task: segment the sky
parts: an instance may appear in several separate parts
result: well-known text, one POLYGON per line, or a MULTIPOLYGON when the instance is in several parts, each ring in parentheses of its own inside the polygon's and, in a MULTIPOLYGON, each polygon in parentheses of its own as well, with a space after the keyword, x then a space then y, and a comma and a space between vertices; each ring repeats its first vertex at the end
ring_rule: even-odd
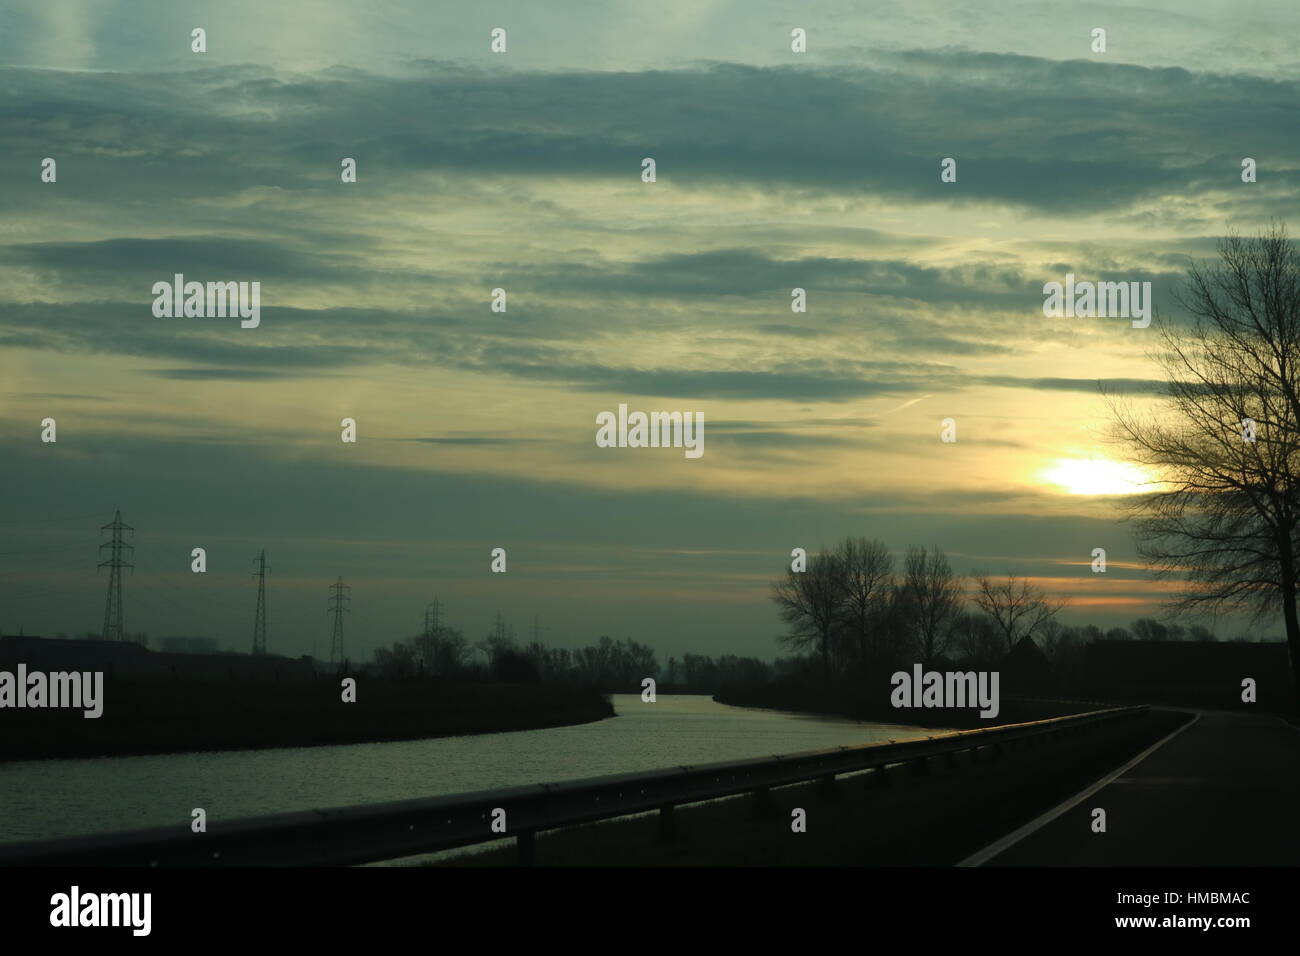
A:
POLYGON ((1062 620, 1110 627, 1156 613, 1169 588, 1142 569, 1116 494, 1135 490, 1106 436, 1106 391, 1143 406, 1159 388, 1154 335, 1123 317, 1045 317, 1043 284, 1067 278, 1149 283, 1157 314, 1176 318, 1178 283, 1228 229, 1254 234, 1273 217, 1296 223, 1300 12, 1294 3, 808 2, 294 3, 19 0, 0 12, 0 631, 48 634, 100 631, 107 580, 97 549, 117 509, 134 529, 134 570, 124 581, 124 629, 251 647, 257 553, 268 557, 268 651, 329 654, 328 586, 341 575, 353 590, 344 640, 354 659, 417 631, 436 596, 446 622, 479 639, 499 611, 521 637, 574 648, 606 635, 649 643, 661 652, 775 656, 781 625, 768 591, 796 546, 813 551, 849 535, 944 548, 958 573, 1023 574, 1069 604, 1062 620), (153 283, 187 280, 260 282, 261 324, 244 329, 236 318, 155 317, 153 283), (619 408, 704 413, 704 450, 597 447, 596 416, 619 408), (492 548, 507 550, 507 573, 490 571, 492 548), (207 573, 191 573, 194 547, 207 550, 207 573), (340 441, 342 418, 357 421, 357 442, 340 441), (1242 183, 1242 158, 1257 161, 1257 182, 1242 183), (1096 547, 1108 553, 1107 574, 1089 567, 1096 547), (806 53, 791 51, 792 29, 806 31, 806 53), (806 312, 791 311, 793 288, 806 290, 806 312), (493 29, 506 30, 506 52, 491 52, 493 29), (956 159, 956 182, 941 181, 943 159, 956 159), (356 182, 342 182, 342 159, 356 160, 356 182), (41 441, 44 418, 57 421, 57 441, 41 441), (191 50, 193 29, 206 30, 206 53, 191 50), (41 181, 44 158, 57 160, 56 181, 41 181), (943 419, 956 421, 956 442, 941 441, 943 419))

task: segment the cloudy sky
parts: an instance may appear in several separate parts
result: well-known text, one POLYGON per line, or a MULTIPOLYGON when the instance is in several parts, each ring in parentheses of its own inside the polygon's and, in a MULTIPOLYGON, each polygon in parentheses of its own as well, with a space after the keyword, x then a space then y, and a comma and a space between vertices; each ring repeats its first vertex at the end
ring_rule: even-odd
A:
POLYGON ((993 1, 976 3, 728 2, 308 3, 21 0, 0 10, 0 482, 0 629, 48 634, 100 629, 106 578, 96 575, 98 530, 118 509, 135 529, 135 574, 125 582, 126 630, 216 637, 241 651, 251 645, 254 555, 269 552, 269 650, 328 654, 327 586, 340 574, 351 585, 350 656, 418 631, 426 603, 440 597, 449 622, 480 638, 498 610, 527 638, 539 616, 545 641, 574 647, 606 633, 681 652, 774 655, 779 624, 766 590, 796 545, 812 550, 848 534, 944 547, 960 572, 1025 573, 1071 604, 1066 620, 1112 626, 1155 611, 1161 591, 1140 569, 1113 493, 1130 490, 1105 438, 1104 388, 1145 403, 1155 386, 1154 333, 1122 318, 1045 318, 1042 284, 1066 278, 1150 282, 1158 312, 1175 315, 1172 294, 1192 257, 1212 256, 1219 235, 1298 218, 1300 7, 1281 2, 1095 4, 993 1), (705 453, 596 447, 595 415, 623 403, 635 409, 705 413, 705 453), (190 280, 261 282, 262 321, 154 317, 152 286, 178 272, 190 280), (192 547, 207 548, 209 573, 189 572, 192 547), (489 573, 493 547, 507 548, 508 573, 489 573), (1109 551, 1107 575, 1088 569, 1094 547, 1109 551), (358 443, 340 442, 341 418, 358 421, 358 443), (1258 183, 1241 183, 1242 158, 1258 161, 1258 183), (356 158, 357 183, 341 182, 342 158, 356 158), (957 159, 957 182, 940 182, 943 158, 957 159), (507 53, 490 52, 494 27, 507 30, 507 53), (794 27, 807 30, 807 53, 790 52, 794 27), (207 30, 207 53, 191 52, 193 28, 207 30), (40 442, 45 417, 57 420, 57 443, 40 442), (507 312, 490 310, 491 289, 506 289, 507 312), (794 287, 807 289, 807 312, 791 312, 794 287), (40 181, 44 157, 57 160, 57 182, 40 181), (641 181, 642 158, 656 159, 657 182, 641 181), (957 442, 939 441, 946 417, 957 420, 957 442))

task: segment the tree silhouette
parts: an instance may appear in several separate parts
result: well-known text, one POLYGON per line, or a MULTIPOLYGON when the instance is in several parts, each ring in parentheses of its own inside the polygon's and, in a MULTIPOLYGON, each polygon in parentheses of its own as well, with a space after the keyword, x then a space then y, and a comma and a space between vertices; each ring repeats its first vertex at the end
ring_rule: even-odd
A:
POLYGON ((1175 612, 1247 610, 1258 619, 1281 613, 1289 646, 1293 678, 1300 689, 1300 620, 1297 616, 1297 528, 1300 524, 1300 306, 1300 256, 1279 223, 1252 240, 1230 235, 1219 243, 1217 263, 1189 267, 1186 288, 1175 297, 1190 315, 1190 322, 1158 321, 1163 349, 1157 354, 1169 386, 1160 413, 1141 415, 1112 399, 1115 434, 1136 461, 1158 478, 1153 493, 1135 496, 1130 505, 1142 554, 1160 576, 1183 578, 1186 586, 1170 606, 1175 612))
POLYGON ((953 636, 952 625, 962 606, 962 579, 954 573, 944 552, 940 548, 911 547, 906 554, 902 587, 904 602, 912 622, 913 643, 920 661, 928 667, 946 653, 953 636))
POLYGON ((887 633, 883 617, 893 585, 893 559, 886 545, 879 541, 862 538, 846 538, 840 545, 838 553, 843 586, 841 605, 842 624, 848 637, 853 641, 859 660, 859 665, 865 673, 870 663, 880 655, 882 641, 887 633))
POLYGON ((785 576, 774 583, 772 597, 790 630, 779 639, 793 648, 816 647, 821 656, 825 678, 829 680, 832 674, 831 659, 833 637, 841 621, 845 584, 843 561, 838 554, 821 552, 809 559, 806 571, 787 570, 785 576))
POLYGON ((1052 603, 1047 600, 1043 591, 1026 579, 1009 573, 1004 580, 997 580, 981 575, 978 579, 975 603, 991 622, 996 633, 1005 641, 1008 653, 1014 650, 1017 643, 1025 637, 1032 637, 1054 618, 1065 602, 1052 603))

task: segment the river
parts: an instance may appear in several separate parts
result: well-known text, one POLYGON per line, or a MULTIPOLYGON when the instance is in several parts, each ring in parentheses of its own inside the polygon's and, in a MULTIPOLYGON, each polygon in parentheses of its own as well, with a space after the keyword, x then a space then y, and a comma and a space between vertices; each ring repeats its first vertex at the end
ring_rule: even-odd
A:
POLYGON ((193 808, 203 807, 210 822, 271 813, 397 800, 802 751, 912 737, 926 733, 916 728, 729 706, 695 695, 660 696, 655 703, 643 703, 638 695, 612 695, 617 717, 581 725, 507 733, 383 743, 67 760, 32 761, 0 764, 0 842, 172 825, 189 827, 193 808))

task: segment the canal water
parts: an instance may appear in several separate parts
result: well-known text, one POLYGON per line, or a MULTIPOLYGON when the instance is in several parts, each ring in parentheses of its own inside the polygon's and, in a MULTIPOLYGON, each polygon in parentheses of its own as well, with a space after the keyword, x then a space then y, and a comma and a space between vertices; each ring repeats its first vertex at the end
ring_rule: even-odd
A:
POLYGON ((672 695, 645 704, 638 695, 613 695, 617 717, 583 725, 506 733, 385 743, 11 763, 0 764, 0 842, 170 825, 189 827, 193 808, 203 807, 210 822, 262 814, 371 803, 778 754, 915 737, 926 732, 916 728, 727 706, 705 696, 672 695))

